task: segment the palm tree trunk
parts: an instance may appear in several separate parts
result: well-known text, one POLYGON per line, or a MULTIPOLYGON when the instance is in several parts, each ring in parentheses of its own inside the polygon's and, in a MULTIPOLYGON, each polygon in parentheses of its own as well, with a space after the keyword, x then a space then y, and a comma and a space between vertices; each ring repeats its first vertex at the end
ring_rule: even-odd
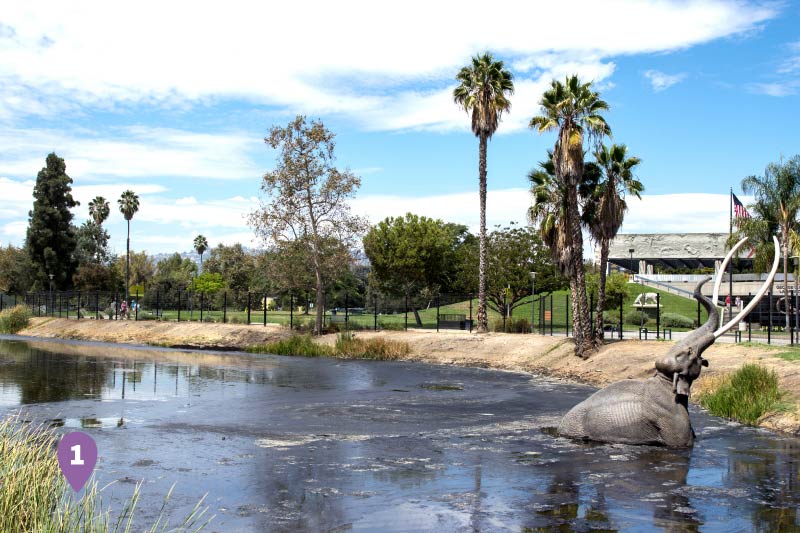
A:
POLYGON ((573 324, 573 334, 575 341, 576 349, 584 343, 583 330, 578 302, 579 299, 577 285, 574 276, 570 276, 570 283, 571 305, 573 324))
POLYGON ((126 287, 125 296, 126 306, 129 299, 129 283, 130 261, 130 220, 127 220, 127 235, 126 258, 126 287))
POLYGON ((603 344, 604 339, 604 329, 603 311, 606 293, 605 294, 606 278, 606 272, 608 256, 609 243, 607 239, 601 239, 600 244, 600 268, 598 290, 598 296, 595 321, 595 333, 594 338, 595 342, 598 346, 603 344))
POLYGON ((479 276, 477 322, 477 333, 486 333, 488 330, 487 304, 486 297, 486 224, 487 166, 486 162, 487 152, 487 138, 485 134, 479 135, 479 187, 480 209, 479 248, 479 276))

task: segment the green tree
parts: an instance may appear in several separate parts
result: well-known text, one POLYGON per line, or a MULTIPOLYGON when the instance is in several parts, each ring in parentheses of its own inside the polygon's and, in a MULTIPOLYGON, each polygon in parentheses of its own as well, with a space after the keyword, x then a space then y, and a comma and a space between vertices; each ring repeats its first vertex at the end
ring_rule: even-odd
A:
POLYGON ((32 283, 32 270, 30 257, 25 249, 8 245, 6 248, 0 247, 0 292, 19 295, 23 294, 29 290, 32 283))
POLYGON ((549 257, 549 251, 535 230, 529 227, 518 227, 512 222, 510 226, 491 232, 488 236, 488 269, 490 273, 487 279, 487 293, 490 306, 497 312, 506 316, 519 306, 524 304, 532 289, 531 272, 536 272, 536 284, 538 294, 545 294, 561 288, 565 280, 559 276, 549 257))
MULTIPOLYGON (((603 307, 599 311, 607 311, 618 308, 620 301, 624 302, 628 300, 628 287, 629 281, 628 276, 619 272, 612 272, 606 278, 606 296, 603 307)), ((595 274, 589 273, 587 276, 587 290, 589 294, 597 300, 599 297, 600 273, 595 274)))
POLYGON ((348 170, 340 171, 334 165, 334 134, 320 121, 307 122, 305 116, 298 116, 285 127, 272 126, 265 142, 279 153, 275 169, 266 173, 263 178, 262 189, 269 200, 250 216, 250 222, 264 239, 273 242, 299 241, 302 245, 296 251, 306 251, 313 267, 316 296, 315 334, 322 332, 325 289, 329 271, 342 267, 325 260, 336 255, 325 251, 342 247, 351 249, 356 243, 357 236, 366 228, 366 223, 362 218, 352 215, 348 202, 360 185, 360 178, 348 170))
MULTIPOLYGON (((765 272, 773 258, 772 243, 772 235, 778 235, 783 253, 784 294, 788 294, 788 260, 791 250, 796 251, 800 250, 800 241, 798 216, 800 212, 800 155, 796 155, 788 160, 768 164, 762 176, 751 175, 743 179, 741 185, 743 192, 754 196, 754 202, 748 205, 749 218, 737 218, 737 231, 734 235, 734 241, 744 236, 750 237, 750 243, 756 250, 754 263, 765 272)), ((790 328, 790 315, 787 313, 785 327, 790 328)))
POLYGON ((403 217, 388 217, 371 228, 363 238, 364 250, 372 268, 372 275, 380 289, 396 295, 402 294, 408 297, 418 325, 422 326, 414 300, 410 298, 413 292, 418 291, 431 296, 437 295, 443 286, 448 286, 454 274, 457 263, 456 251, 459 243, 466 231, 466 227, 408 213, 403 217))
POLYGON ((204 295, 213 294, 221 290, 226 285, 220 273, 214 273, 206 272, 194 278, 193 286, 195 291, 204 295))
POLYGON ((455 79, 460 83, 453 91, 454 102, 471 115, 471 130, 479 140, 479 190, 480 212, 479 243, 479 259, 477 329, 480 334, 488 331, 488 320, 486 308, 486 226, 487 148, 488 141, 498 128, 502 113, 509 111, 511 106, 510 97, 514 90, 511 72, 505 69, 502 61, 495 60, 490 53, 485 53, 472 58, 472 64, 461 69, 455 79))
POLYGON ((154 284, 166 293, 174 294, 179 290, 183 290, 190 284, 193 277, 197 272, 197 265, 190 259, 181 257, 180 253, 173 253, 173 254, 157 262, 155 268, 155 274, 147 281, 152 285, 154 284))
POLYGON ((120 211, 123 215, 127 223, 126 259, 125 290, 125 299, 129 302, 130 272, 130 222, 134 215, 139 210, 139 198, 132 190, 125 190, 118 200, 118 204, 120 211))
POLYGON ((239 242, 229 246, 221 244, 211 250, 209 257, 205 262, 204 272, 217 273, 221 274, 228 290, 233 291, 228 297, 230 303, 243 309, 247 302, 247 292, 251 290, 251 284, 254 289, 260 287, 252 281, 256 278, 256 259, 254 255, 246 251, 239 242))
POLYGON ((208 249, 208 242, 205 236, 201 234, 196 236, 193 242, 194 250, 199 254, 200 258, 200 268, 202 271, 203 263, 203 256, 204 252, 208 249))
POLYGON ((603 145, 595 151, 596 164, 599 171, 599 179, 587 196, 583 217, 592 236, 600 246, 599 278, 597 296, 597 310, 595 320, 595 342, 602 344, 604 336, 603 310, 605 309, 606 289, 606 274, 610 241, 616 236, 622 224, 627 207, 626 196, 630 194, 639 197, 644 188, 641 182, 634 177, 634 169, 642 162, 638 157, 628 156, 626 145, 612 144, 610 148, 603 145))
POLYGON ((108 202, 103 196, 98 196, 89 202, 89 208, 90 216, 94 222, 99 226, 110 216, 110 207, 108 202))
POLYGON ((126 272, 129 274, 129 278, 130 286, 139 286, 143 287, 152 284, 156 270, 156 265, 152 257, 148 256, 146 251, 138 252, 132 251, 124 258, 119 256, 114 264, 114 268, 119 278, 124 281, 126 272))
POLYGON ((75 228, 72 224, 73 215, 70 209, 80 204, 71 196, 71 185, 73 181, 66 173, 65 161, 52 152, 46 159, 46 165, 38 174, 33 192, 34 200, 33 208, 29 213, 29 224, 27 230, 25 246, 31 262, 34 289, 49 289, 52 274, 54 287, 60 289, 67 288, 70 284, 77 265, 74 255, 76 244, 75 228))
POLYGON ((587 358, 595 345, 592 338, 583 265, 583 244, 578 189, 583 181, 585 151, 584 140, 597 143, 604 136, 612 134, 601 113, 609 107, 592 88, 592 83, 581 83, 577 76, 566 77, 565 84, 553 79, 550 88, 544 93, 540 102, 542 114, 531 118, 530 127, 541 133, 557 129, 557 137, 553 153, 553 174, 557 183, 552 187, 553 192, 564 197, 558 204, 562 226, 561 237, 553 241, 553 253, 558 256, 558 262, 565 267, 570 280, 570 290, 572 295, 573 321, 575 336, 576 354, 587 358))

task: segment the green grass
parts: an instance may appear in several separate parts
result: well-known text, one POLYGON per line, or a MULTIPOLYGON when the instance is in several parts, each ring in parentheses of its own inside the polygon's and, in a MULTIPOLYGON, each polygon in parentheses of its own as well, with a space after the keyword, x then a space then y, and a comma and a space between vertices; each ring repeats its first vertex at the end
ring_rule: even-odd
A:
POLYGON ((264 344, 251 346, 246 349, 247 352, 256 353, 265 353, 278 355, 311 357, 328 356, 334 355, 333 349, 329 346, 315 343, 310 335, 292 335, 291 337, 264 344))
MULTIPOLYGON (((83 490, 82 498, 77 499, 60 471, 56 451, 58 435, 51 430, 40 426, 35 427, 21 421, 15 416, 0 420, 0 531, 73 532, 127 532, 132 530, 135 509, 140 496, 140 484, 136 485, 133 494, 116 518, 112 519, 110 509, 103 510, 104 506, 96 482, 92 479, 83 490)), ((204 528, 211 519, 199 525, 207 509, 201 509, 202 499, 187 518, 179 526, 171 526, 173 531, 198 531, 204 528)), ((165 508, 171 494, 170 489, 155 523, 145 531, 167 531, 169 520, 164 514, 165 508)))
POLYGON ((755 425, 764 414, 783 408, 782 400, 786 393, 780 390, 778 384, 778 377, 775 372, 758 365, 749 364, 743 366, 733 374, 723 379, 720 385, 712 392, 702 394, 699 399, 701 405, 714 415, 732 419, 748 425, 755 425))

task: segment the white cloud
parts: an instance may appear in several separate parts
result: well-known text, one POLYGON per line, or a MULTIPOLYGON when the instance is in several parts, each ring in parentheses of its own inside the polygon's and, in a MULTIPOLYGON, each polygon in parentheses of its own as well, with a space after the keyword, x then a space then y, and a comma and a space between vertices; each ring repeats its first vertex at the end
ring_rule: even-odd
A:
POLYGON ((747 86, 748 91, 755 94, 761 94, 776 97, 782 97, 794 95, 797 91, 799 83, 789 81, 791 82, 761 83, 752 83, 747 86))
POLYGON ((263 149, 263 140, 239 134, 205 134, 162 128, 148 128, 137 126, 118 131, 97 132, 79 131, 64 132, 55 130, 3 128, 0 132, 0 143, 3 147, 3 153, 0 157, 0 173, 18 177, 35 176, 44 165, 46 155, 55 150, 67 162, 67 172, 74 180, 101 177, 155 177, 176 176, 215 179, 238 179, 259 177, 262 172, 253 161, 252 153, 263 149))
MULTIPOLYGON (((456 110, 448 97, 455 73, 475 52, 494 50, 522 72, 517 83, 534 83, 557 74, 561 66, 580 58, 575 68, 608 69, 608 58, 620 55, 678 50, 726 36, 748 33, 779 13, 773 4, 716 0, 616 0, 612 2, 577 1, 570 5, 569 32, 560 24, 541 23, 532 32, 531 21, 562 20, 564 7, 555 3, 525 2, 506 5, 502 24, 487 24, 478 14, 485 6, 476 0, 458 3, 409 0, 401 8, 367 7, 358 1, 258 3, 234 0, 221 9, 206 3, 141 1, 134 7, 97 0, 76 5, 62 2, 43 3, 13 2, 3 8, 4 31, 0 31, 0 118, 27 115, 50 115, 88 108, 115 109, 133 104, 186 106, 222 98, 240 98, 310 114, 340 113, 363 121, 372 129, 451 128, 456 110)), ((513 106, 525 107, 518 94, 513 106)))
POLYGON ((682 81, 686 78, 686 73, 680 73, 671 75, 655 70, 648 70, 644 72, 644 76, 649 80, 655 92, 660 92, 682 81))

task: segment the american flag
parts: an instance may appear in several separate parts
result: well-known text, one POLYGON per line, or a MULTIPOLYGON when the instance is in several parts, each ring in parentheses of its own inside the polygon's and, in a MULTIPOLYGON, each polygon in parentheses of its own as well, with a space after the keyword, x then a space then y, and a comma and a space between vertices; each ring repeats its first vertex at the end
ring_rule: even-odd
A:
POLYGON ((737 198, 735 194, 731 193, 733 204, 734 213, 736 218, 750 218, 749 214, 742 202, 737 198))

